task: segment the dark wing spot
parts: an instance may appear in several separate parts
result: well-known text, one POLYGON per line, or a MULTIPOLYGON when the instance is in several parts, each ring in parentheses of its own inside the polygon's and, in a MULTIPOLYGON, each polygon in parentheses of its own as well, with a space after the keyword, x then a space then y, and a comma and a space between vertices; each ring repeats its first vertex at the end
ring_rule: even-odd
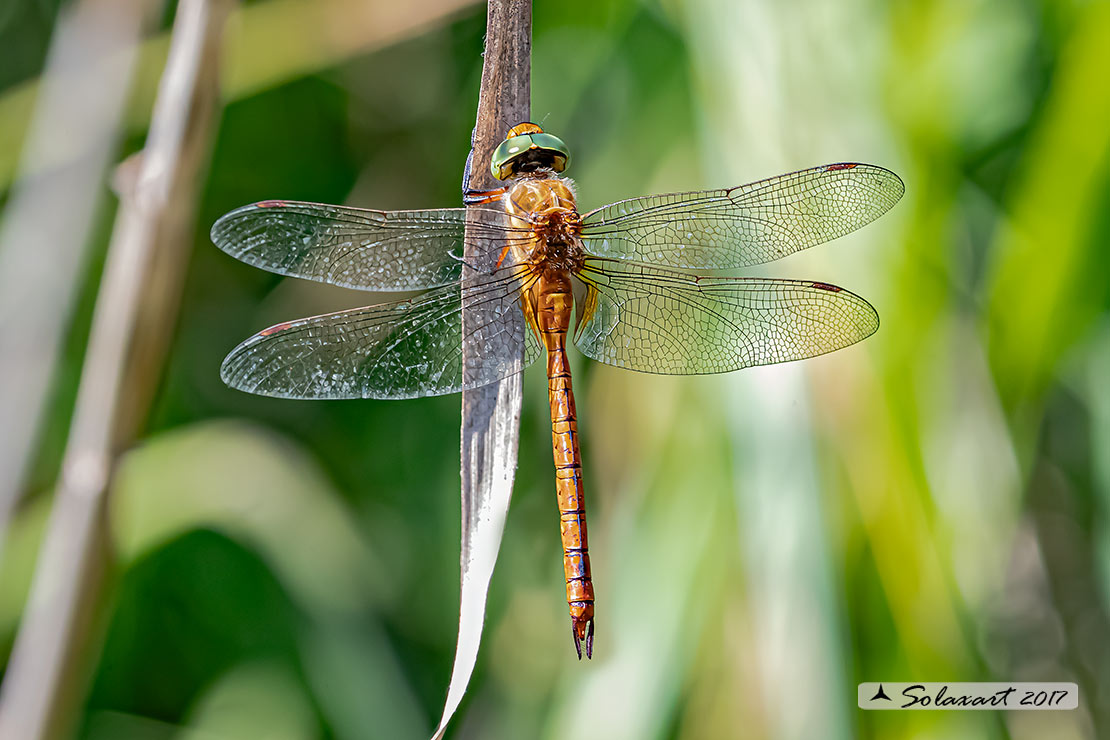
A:
POLYGON ((828 291, 833 292, 842 292, 843 289, 837 286, 830 284, 822 282, 812 282, 811 285, 814 288, 828 291))
POLYGON ((282 200, 266 200, 264 201, 260 201, 254 204, 255 206, 260 208, 279 207, 286 205, 286 201, 282 200))
POLYGON ((851 169, 856 167, 858 165, 855 163, 838 163, 832 164, 826 166, 825 171, 831 171, 846 170, 851 169))

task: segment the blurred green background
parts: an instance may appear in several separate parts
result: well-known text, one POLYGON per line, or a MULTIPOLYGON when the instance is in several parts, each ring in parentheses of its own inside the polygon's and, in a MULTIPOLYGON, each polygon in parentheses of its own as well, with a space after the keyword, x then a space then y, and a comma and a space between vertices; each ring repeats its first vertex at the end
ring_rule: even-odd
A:
MULTIPOLYGON (((574 358, 599 616, 595 660, 576 662, 567 630, 543 368, 527 372, 519 467, 475 678, 449 738, 986 738, 1101 738, 1110 732, 1110 248, 1110 4, 1072 0, 940 0, 568 2, 535 6, 532 118, 567 141, 583 209, 650 192, 733 185, 829 161, 867 161, 895 170, 908 186, 894 211, 858 233, 750 273, 830 281, 867 297, 880 312, 882 328, 863 344, 811 361, 704 378, 646 377, 574 358), (1082 706, 1075 712, 859 712, 855 684, 882 680, 1078 681, 1082 706)), ((200 207, 181 313, 153 412, 112 493, 113 540, 124 566, 112 582, 111 614, 80 722, 79 738, 393 738, 427 738, 440 713, 454 650, 458 600, 459 398, 308 403, 251 397, 221 385, 219 361, 240 340, 274 322, 378 300, 262 272, 223 255, 206 238, 212 221, 237 205, 272 197, 390 208, 456 206, 479 86, 486 8, 474 4, 382 45, 300 61, 278 34, 255 33, 230 86, 200 207)), ((60 464, 115 200, 107 197, 30 477, 6 541, 0 576, 0 662, 10 653, 60 464)), ((0 104, 26 94, 42 67, 59 2, 18 0, 0 9, 0 104)), ((140 148, 146 130, 138 113, 118 159, 140 148)), ((284 2, 272 7, 307 18, 327 4, 284 2)), ((0 140, 5 160, 17 158, 23 137, 0 140)))

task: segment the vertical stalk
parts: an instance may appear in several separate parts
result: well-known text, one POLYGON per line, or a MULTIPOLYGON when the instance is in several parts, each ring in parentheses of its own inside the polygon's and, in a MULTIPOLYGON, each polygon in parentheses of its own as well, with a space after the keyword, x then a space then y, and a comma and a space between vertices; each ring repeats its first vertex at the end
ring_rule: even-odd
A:
MULTIPOLYGON (((116 149, 141 36, 156 3, 146 0, 79 0, 61 12, 35 105, 34 117, 22 151, 18 178, 0 223, 0 541, 0 552, 9 519, 17 506, 26 475, 33 459, 58 357, 78 290, 103 183, 116 149)), ((0 190, 8 183, 0 173, 0 190)))
MULTIPOLYGON (((522 379, 519 373, 497 383, 462 393, 461 504, 462 513, 460 618, 458 644, 443 714, 434 737, 440 739, 462 698, 476 662, 489 583, 499 547, 515 472, 522 393, 522 379)), ((530 110, 531 0, 491 0, 488 5, 486 45, 476 124, 473 133, 469 185, 478 190, 497 186, 487 166, 493 151, 510 127, 529 118, 530 110)), ((463 366, 467 367, 467 358, 482 350, 468 343, 468 315, 464 302, 463 323, 463 366)), ((468 240, 463 254, 472 265, 479 256, 468 240)))
POLYGON ((98 625, 103 622, 104 585, 113 565, 107 522, 109 492, 120 453, 131 443, 146 413, 175 316, 191 233, 198 176, 208 155, 212 119, 218 97, 217 63, 222 24, 230 8, 230 0, 180 0, 173 37, 145 149, 140 156, 135 181, 125 184, 99 295, 59 485, 27 605, 0 696, 0 737, 34 740, 66 736, 73 710, 84 693, 88 659, 96 650, 98 625))

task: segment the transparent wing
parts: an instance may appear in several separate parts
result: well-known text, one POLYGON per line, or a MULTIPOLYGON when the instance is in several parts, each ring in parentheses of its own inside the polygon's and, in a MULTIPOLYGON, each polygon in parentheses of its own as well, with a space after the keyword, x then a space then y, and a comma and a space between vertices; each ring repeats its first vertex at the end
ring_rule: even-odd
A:
MULTIPOLYGON (((349 288, 382 291, 418 290, 445 285, 460 280, 465 229, 469 212, 464 208, 403 211, 380 211, 295 201, 264 201, 233 210, 216 221, 211 232, 212 241, 223 251, 249 264, 280 274, 314 280, 349 288)), ((527 238, 530 232, 509 227, 501 211, 471 208, 469 237, 475 254, 483 254, 527 238)))
POLYGON ((581 236, 588 250, 596 255, 683 268, 706 269, 730 269, 772 261, 803 249, 835 239, 865 225, 889 210, 904 193, 904 185, 895 173, 871 164, 837 163, 800 171, 728 189, 655 195, 616 202, 584 215, 581 236))
POLYGON ((345 311, 283 323, 262 331, 239 345, 225 358, 220 372, 225 383, 233 388, 262 395, 297 399, 406 398, 445 394, 485 385, 518 372, 517 357, 527 366, 541 354, 541 348, 520 307, 520 270, 501 271, 499 275, 486 275, 434 289, 415 299, 345 311), (466 332, 477 351, 464 368, 461 350, 463 338, 462 307, 465 301, 468 310, 466 332))
POLYGON ((726 372, 746 367, 809 358, 847 346, 870 336, 878 328, 878 315, 864 299, 835 286, 819 282, 753 278, 701 277, 632 263, 592 259, 576 275, 588 286, 574 342, 585 355, 601 362, 641 372, 682 375, 726 372))

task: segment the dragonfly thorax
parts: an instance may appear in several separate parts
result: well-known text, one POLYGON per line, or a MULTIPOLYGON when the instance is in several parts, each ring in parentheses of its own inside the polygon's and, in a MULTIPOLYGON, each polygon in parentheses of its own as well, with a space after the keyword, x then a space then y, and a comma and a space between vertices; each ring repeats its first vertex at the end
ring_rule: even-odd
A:
POLYGON ((565 272, 576 272, 582 267, 586 255, 580 243, 574 238, 564 240, 555 239, 548 241, 539 241, 533 250, 530 260, 537 270, 565 272))
POLYGON ((581 219, 577 209, 571 181, 557 176, 540 178, 525 177, 516 180, 505 194, 505 206, 514 227, 530 231, 532 235, 527 255, 521 255, 526 261, 543 270, 574 271, 581 267, 585 256, 580 237, 581 219))

